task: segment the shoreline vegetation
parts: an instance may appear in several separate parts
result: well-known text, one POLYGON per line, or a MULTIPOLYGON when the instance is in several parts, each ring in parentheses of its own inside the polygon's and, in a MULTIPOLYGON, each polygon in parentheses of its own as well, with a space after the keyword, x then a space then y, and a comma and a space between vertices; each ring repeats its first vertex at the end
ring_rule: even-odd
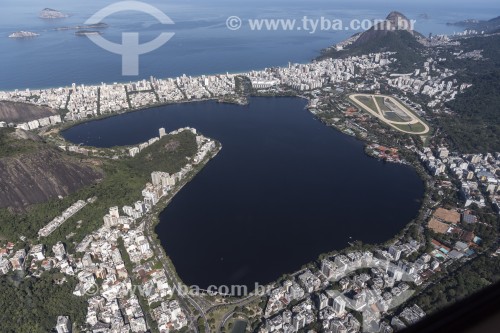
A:
MULTIPOLYGON (((55 141, 59 144, 66 144, 70 143, 61 136, 61 133, 73 127, 90 122, 102 120, 107 118, 119 116, 128 113, 137 112, 165 106, 177 104, 192 103, 211 101, 221 102, 219 98, 210 97, 212 98, 205 98, 189 100, 185 100, 177 102, 157 103, 141 107, 123 109, 115 113, 98 115, 91 118, 77 120, 75 121, 64 122, 60 125, 52 126, 40 129, 39 132, 42 137, 54 137, 55 134, 55 141)), ((288 97, 299 98, 311 101, 310 97, 292 90, 289 90, 282 93, 264 94, 254 91, 244 98, 249 102, 251 97, 258 97, 277 98, 288 97)), ((347 133, 323 120, 325 119, 319 115, 310 112, 312 116, 323 123, 328 127, 332 127, 336 130, 344 134, 352 136, 361 141, 365 146, 366 149, 371 142, 365 138, 347 133)), ((417 159, 413 162, 409 163, 404 163, 412 166, 413 169, 416 170, 423 183, 425 184, 426 180, 419 171, 420 164, 417 159)), ((365 148, 366 155, 379 160, 384 161, 386 160, 369 153, 365 148)), ((225 103, 245 105, 237 102, 226 101, 222 101, 225 103)), ((125 148, 127 146, 112 147, 115 149, 125 148)), ((307 106, 305 108, 309 111, 311 111, 311 107, 307 106)), ((321 257, 325 254, 319 254, 318 257, 321 257)), ((427 193, 424 191, 424 198, 427 193)), ((392 241, 393 239, 387 240, 392 241)))
MULTIPOLYGON (((378 244, 364 244, 358 240, 352 240, 349 247, 345 247, 341 249, 330 252, 318 254, 317 259, 303 265, 302 269, 316 266, 322 259, 336 254, 349 252, 357 250, 367 250, 394 243, 397 240, 404 235, 415 234, 415 229, 423 223, 425 212, 424 207, 427 199, 430 195, 428 184, 429 177, 416 158, 413 159, 409 158, 407 164, 411 166, 418 174, 425 186, 421 208, 417 216, 411 221, 401 230, 386 242, 378 244)), ((61 132, 75 126, 88 122, 101 120, 105 118, 118 116, 125 113, 132 112, 136 112, 157 107, 179 103, 158 103, 158 104, 132 109, 127 109, 114 114, 100 115, 100 116, 68 123, 64 123, 60 126, 51 127, 48 133, 53 134, 55 129, 57 139, 67 141, 60 136, 61 132)), ((183 284, 184 283, 176 271, 174 266, 165 250, 162 246, 158 236, 155 231, 156 225, 160 224, 159 215, 164 209, 167 209, 170 202, 174 195, 184 187, 185 183, 183 186, 176 190, 166 203, 155 208, 154 222, 152 236, 153 240, 159 245, 169 262, 169 268, 171 273, 175 274, 175 278, 183 284)), ((287 97, 302 98, 311 101, 311 97, 295 92, 289 91, 283 94, 263 95, 253 91, 248 97, 267 97, 274 98, 287 97)), ((315 114, 311 112, 312 116, 330 127, 347 135, 349 135, 327 121, 320 115, 315 114)), ((214 100, 219 100, 215 98, 205 98, 201 99, 181 102, 182 103, 200 102, 214 100)), ((274 284, 295 273, 296 272, 283 272, 283 276, 270 284, 274 284)), ((371 141, 357 135, 351 135, 362 142, 367 147, 371 141)), ((53 235, 54 239, 48 242, 50 243, 62 237, 63 233, 60 230, 53 235)), ((376 158, 378 157, 368 153, 365 148, 365 153, 369 156, 376 158)), ((195 172, 191 179, 196 176, 197 172, 195 172)), ((100 221, 98 217, 97 214, 95 220, 100 221)), ((114 147, 114 149, 118 149, 124 147, 114 147)), ((262 300, 258 299, 254 302, 259 302, 262 300)), ((311 108, 306 106, 306 109, 311 110, 311 108)), ((81 219, 81 216, 74 219, 81 219)), ((68 223, 66 227, 72 224, 68 223)))
MULTIPOLYGON (((62 132, 71 128, 88 122, 97 121, 133 112, 138 112, 168 105, 214 101, 218 101, 217 97, 200 99, 171 103, 159 103, 138 108, 122 110, 114 114, 108 114, 81 120, 64 123, 56 127, 57 133, 57 137, 63 141, 67 142, 61 135, 62 132)), ((391 243, 399 237, 401 233, 405 233, 415 223, 414 221, 422 217, 424 213, 421 208, 418 215, 393 237, 382 243, 376 244, 364 245, 358 240, 353 240, 349 247, 331 252, 323 253, 318 254, 316 260, 303 264, 302 267, 310 266, 319 262, 321 258, 329 256, 349 250, 353 250, 361 246, 361 248, 371 248, 391 243)), ((156 227, 160 222, 159 215, 164 209, 167 209, 170 202, 173 198, 187 183, 176 190, 164 205, 158 205, 155 209, 156 214, 154 218, 153 237, 163 250, 168 259, 168 254, 161 244, 159 236, 155 231, 156 227)), ((292 91, 288 91, 283 94, 264 95, 253 91, 247 98, 250 103, 252 97, 281 98, 298 98, 310 101, 311 97, 292 91)), ((425 196, 428 196, 427 189, 427 185, 428 176, 422 168, 419 162, 415 159, 410 162, 403 163, 415 170, 424 185, 424 191, 423 195, 420 199, 423 204, 425 196)), ((306 104, 305 109, 309 111, 311 116, 319 121, 323 122, 326 126, 331 127, 335 130, 347 135, 349 135, 336 127, 324 122, 322 117, 310 112, 310 109, 306 104)), ((365 149, 365 154, 370 157, 379 160, 382 164, 385 160, 370 153, 365 149)), ((354 135, 355 138, 364 144, 367 149, 370 141, 354 135)), ((175 270, 175 266, 170 262, 178 280, 185 284, 175 270)), ((284 272, 282 276, 288 276, 297 272, 284 272)), ((120 149, 128 146, 119 146, 112 149, 120 149)), ((190 180, 196 176, 195 172, 190 180)), ((230 103, 234 105, 239 103, 230 103)))
MULTIPOLYGON (((385 124, 377 124, 377 129, 382 128, 381 132, 373 136, 360 130, 356 131, 344 126, 331 114, 319 112, 309 105, 308 109, 312 116, 327 126, 343 133, 354 137, 365 145, 365 153, 369 156, 384 160, 375 154, 367 151, 368 144, 376 143, 389 147, 396 146, 403 161, 417 172, 424 185, 424 193, 421 199, 421 205, 417 216, 393 237, 381 244, 364 244, 358 240, 352 240, 350 247, 317 255, 317 259, 303 265, 302 269, 314 266, 324 258, 340 253, 358 250, 369 250, 382 246, 389 245, 400 239, 417 239, 425 244, 424 248, 416 254, 427 253, 430 245, 430 239, 435 235, 423 230, 428 216, 428 210, 433 208, 431 204, 432 188, 429 183, 435 179, 427 173, 414 152, 404 147, 409 140, 419 147, 425 146, 427 139, 417 143, 408 134, 400 134, 396 135, 390 131, 385 131, 385 124)), ((437 274, 429 280, 437 283, 427 288, 422 288, 411 302, 424 302, 426 311, 434 311, 444 306, 450 301, 454 301, 464 297, 485 284, 484 280, 491 282, 500 275, 499 268, 491 264, 491 258, 482 253, 474 259, 472 268, 466 265, 464 271, 475 275, 471 279, 463 280, 462 266, 454 264, 444 270, 450 273, 451 278, 441 285, 437 279, 442 279, 442 274, 437 274), (454 285, 460 288, 459 292, 452 293, 448 287, 454 285)), ((91 221, 78 232, 87 233, 102 222, 103 211, 110 205, 112 196, 113 206, 132 201, 131 190, 126 188, 119 188, 109 185, 114 192, 102 206, 95 210, 91 216, 81 213, 71 218, 71 223, 67 223, 59 230, 46 240, 51 246, 55 241, 63 238, 76 221, 84 219, 91 221)), ((42 136, 51 137, 58 142, 68 142, 61 136, 61 132, 73 127, 91 121, 97 121, 105 118, 118 116, 125 113, 139 111, 172 104, 196 102, 214 100, 221 100, 216 98, 203 98, 203 99, 164 103, 123 110, 113 114, 100 115, 91 118, 74 121, 57 126, 46 128, 39 131, 42 136)), ((105 159, 100 159, 106 172, 106 176, 103 182, 110 182, 109 177, 118 177, 111 181, 132 179, 134 183, 134 189, 150 175, 139 171, 146 166, 135 165, 126 159, 117 162, 105 159), (117 170, 113 170, 117 165, 121 165, 117 170), (135 174, 130 177, 130 172, 135 174)), ((160 223, 159 214, 167 208, 172 199, 204 166, 206 161, 186 182, 177 188, 167 200, 154 209, 152 237, 155 243, 168 256, 155 231, 156 224, 160 223)), ((304 98, 311 102, 314 96, 301 94, 292 90, 280 93, 261 93, 254 91, 242 97, 248 102, 250 97, 256 96, 277 98, 282 96, 304 98)), ((60 202, 68 203, 77 198, 81 198, 84 190, 72 194, 60 202)), ((60 209, 60 205, 52 206, 56 200, 47 205, 49 213, 44 212, 45 216, 53 214, 60 209)), ((348 94, 340 94, 336 102, 335 108, 342 103, 346 103, 348 94)), ((278 283, 297 271, 292 273, 283 273, 283 278, 277 279, 278 283)), ((349 119, 348 112, 342 111, 342 120, 349 119)), ((25 223, 30 220, 23 217, 18 223, 25 223)), ((112 147, 110 151, 123 149, 125 147, 112 147)), ((187 143, 186 151, 190 151, 191 143, 187 143)), ((7 217, 15 221, 15 215, 11 214, 7 217)), ((173 264, 169 261, 170 268, 175 272, 173 264)), ((175 273, 175 278, 183 283, 179 276, 175 273)), ((207 160, 214 158, 220 149, 219 145, 219 150, 207 160)), ((36 206, 30 213, 37 213, 36 206)), ((235 105, 242 102, 234 101, 235 105)), ((96 189, 92 186, 91 193, 96 189)))
MULTIPOLYGON (((127 113, 144 111, 154 108, 176 104, 195 103, 210 101, 217 101, 217 98, 208 98, 172 103, 160 103, 139 108, 121 110, 119 113, 103 115, 86 119, 79 120, 74 122, 64 123, 56 128, 58 139, 63 142, 67 142, 61 135, 61 133, 73 127, 81 125, 88 122, 97 121, 112 117, 119 116, 127 113)), ((429 178, 417 159, 412 159, 409 161, 403 161, 399 163, 408 166, 415 170, 424 185, 424 192, 421 199, 424 203, 424 198, 428 196, 427 189, 427 182, 429 178)), ((274 95, 270 96, 258 94, 252 94, 248 97, 284 98, 301 98, 310 101, 310 98, 304 95, 289 92, 283 95, 274 95)), ((387 161, 386 160, 367 151, 368 146, 371 142, 365 139, 355 135, 350 135, 354 137, 365 145, 365 154, 370 157, 379 160, 381 163, 387 161)), ((310 108, 306 105, 305 109, 307 109, 313 117, 324 124, 345 135, 349 135, 336 127, 324 122, 323 118, 310 112, 310 108)), ((406 227, 392 238, 380 244, 370 244, 370 247, 375 247, 393 242, 401 232, 405 230, 410 225, 414 223, 410 220, 406 227)), ((318 259, 327 256, 341 252, 341 250, 335 250, 334 252, 330 252, 318 254, 318 259)), ((420 208, 419 214, 413 220, 417 220, 424 214, 420 208)), ((318 261, 316 260, 305 264, 302 266, 308 266, 318 261)), ((359 244, 358 240, 353 240, 354 248, 359 244)), ((119 146, 112 149, 120 149, 128 146, 119 146)), ((155 238, 159 240, 158 235, 154 232, 155 238)), ((294 274, 293 272, 284 273, 284 275, 294 274)), ((156 216, 159 224, 159 216, 156 216)), ((168 205, 163 208, 166 209, 168 205)))

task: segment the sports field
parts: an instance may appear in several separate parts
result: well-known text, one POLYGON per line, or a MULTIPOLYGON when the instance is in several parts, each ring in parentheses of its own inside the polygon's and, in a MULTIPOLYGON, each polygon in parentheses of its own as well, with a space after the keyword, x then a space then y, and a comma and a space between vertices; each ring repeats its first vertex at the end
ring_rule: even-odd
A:
POLYGON ((428 125, 414 114, 409 108, 393 97, 384 95, 360 94, 354 94, 349 96, 349 98, 352 102, 391 127, 404 133, 416 135, 425 135, 429 133, 430 129, 428 125))

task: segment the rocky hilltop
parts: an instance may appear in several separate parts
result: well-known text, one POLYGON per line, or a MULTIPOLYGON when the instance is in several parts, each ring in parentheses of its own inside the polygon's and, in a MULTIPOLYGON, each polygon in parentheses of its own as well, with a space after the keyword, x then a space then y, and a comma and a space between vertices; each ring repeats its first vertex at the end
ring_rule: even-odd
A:
POLYGON ((53 19, 66 18, 70 16, 54 9, 49 8, 45 8, 40 12, 39 17, 43 19, 53 19))
POLYGON ((339 44, 340 48, 335 46, 324 50, 320 58, 331 57, 336 57, 357 56, 370 53, 379 52, 397 52, 394 56, 398 61, 396 65, 403 72, 413 70, 414 64, 422 61, 422 55, 423 43, 426 39, 419 32, 415 31, 411 21, 404 15, 398 12, 394 11, 389 14, 385 20, 376 24, 366 31, 353 36, 346 41, 339 44))
POLYGON ((393 11, 386 18, 384 22, 380 22, 361 34, 354 44, 355 45, 365 44, 374 40, 378 40, 387 36, 397 36, 406 33, 418 38, 423 37, 422 35, 412 29, 414 28, 412 22, 404 15, 399 12, 393 11))
POLYGON ((56 111, 48 107, 39 106, 31 104, 15 102, 4 101, 0 101, 0 120, 8 123, 12 122, 17 123, 21 123, 55 115, 58 113, 56 111))
POLYGON ((70 155, 48 145, 38 136, 21 130, 1 129, 0 134, 0 181, 0 208, 9 208, 17 210, 22 210, 31 205, 43 202, 73 193, 85 186, 93 184, 101 180, 103 176, 103 172, 92 165, 88 161, 70 155))

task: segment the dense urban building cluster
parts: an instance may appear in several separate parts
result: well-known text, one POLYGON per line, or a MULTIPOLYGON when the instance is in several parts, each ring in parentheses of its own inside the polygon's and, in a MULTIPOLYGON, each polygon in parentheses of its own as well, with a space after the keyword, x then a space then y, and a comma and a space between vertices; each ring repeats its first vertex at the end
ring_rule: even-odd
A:
MULTIPOLYGON (((103 227, 83 240, 77 247, 77 251, 84 253, 81 266, 76 274, 80 282, 74 294, 81 296, 92 293, 96 295, 89 300, 87 323, 94 330, 98 328, 102 332, 146 332, 148 328, 144 312, 137 297, 136 288, 140 288, 140 294, 145 296, 149 306, 160 303, 161 305, 153 309, 153 318, 157 322, 160 333, 179 329, 187 325, 186 316, 177 301, 171 299, 173 291, 163 268, 155 268, 149 260, 154 256, 149 239, 144 234, 145 222, 139 222, 142 216, 153 209, 156 204, 172 190, 174 185, 186 177, 193 167, 188 165, 174 175, 163 172, 153 172, 151 176, 152 182, 147 184, 142 192, 143 200, 122 208, 124 215, 120 215, 119 207, 111 207, 108 214, 103 217, 104 223, 103 227), (122 253, 118 247, 121 238, 127 256, 134 267, 132 271, 128 271, 122 253), (132 281, 141 281, 140 286, 134 286, 132 281), (97 284, 96 279, 102 279, 102 284, 97 284)), ((199 154, 206 154, 208 150, 213 151, 215 146, 212 141, 198 134, 199 154)), ((188 129, 196 135, 195 129, 185 128, 169 134, 175 134, 188 129)))
POLYGON ((463 83, 459 85, 456 79, 452 78, 457 72, 445 68, 441 69, 438 65, 440 59, 436 60, 429 58, 424 64, 423 69, 416 69, 413 73, 405 74, 394 74, 386 81, 389 85, 401 91, 415 95, 420 94, 428 96, 432 99, 427 105, 430 109, 436 109, 443 106, 443 103, 454 99, 457 93, 461 92, 470 87, 470 84, 463 83))
POLYGON ((321 324, 322 332, 360 332, 364 325, 364 331, 385 332, 393 332, 393 328, 400 328, 410 324, 423 317, 425 313, 415 305, 406 307, 396 315, 387 316, 388 312, 406 301, 411 295, 411 289, 421 284, 435 271, 439 269, 439 262, 426 253, 413 262, 407 260, 408 256, 418 251, 422 245, 414 240, 408 243, 398 242, 388 248, 371 251, 356 251, 337 255, 323 260, 320 267, 314 267, 295 273, 278 287, 270 291, 269 298, 264 314, 265 322, 258 332, 297 332, 309 324, 316 322, 321 324), (363 314, 362 322, 354 316, 355 311, 363 314))
MULTIPOLYGON (((158 265, 151 247, 151 240, 144 235, 145 222, 140 219, 154 208, 158 202, 174 190, 174 186, 186 178, 193 169, 189 163, 178 172, 173 174, 158 171, 151 174, 151 183, 147 183, 142 193, 144 199, 123 207, 121 215, 119 207, 109 207, 109 213, 103 217, 103 226, 98 230, 88 235, 76 246, 75 253, 68 253, 63 243, 59 242, 52 247, 53 257, 46 257, 45 245, 37 244, 30 247, 29 251, 22 249, 15 251, 15 243, 7 243, 6 248, 0 248, 0 275, 4 275, 12 271, 24 271, 32 276, 39 276, 45 271, 56 269, 66 275, 75 277, 78 281, 73 295, 89 297, 86 321, 86 325, 91 332, 143 332, 150 330, 144 310, 138 298, 142 296, 151 308, 151 316, 158 326, 158 330, 163 333, 177 331, 188 325, 187 316, 177 300, 173 296, 173 287, 162 265, 158 265)), ((47 237, 64 222, 88 204, 95 202, 99 198, 91 198, 86 201, 79 200, 38 232, 41 237, 47 237)), ((193 165, 201 163, 207 158, 208 153, 216 150, 215 142, 201 135, 197 135, 196 140, 198 147, 197 153, 193 158, 193 165)), ((57 321, 56 329, 72 328, 68 317, 60 316, 57 321)), ((196 130, 191 128, 182 128, 167 134, 172 135, 187 131, 197 134, 196 130)), ((160 136, 167 135, 164 129, 159 129, 160 136)))
POLYGON ((365 71, 369 71, 386 66, 395 61, 389 57, 393 54, 388 52, 386 53, 378 53, 355 57, 350 57, 343 59, 328 59, 307 64, 291 64, 287 67, 282 67, 266 69, 262 71, 253 71, 245 74, 251 81, 253 88, 259 90, 274 87, 276 88, 282 85, 300 91, 305 91, 320 88, 328 84, 332 84, 342 82, 346 82, 353 78, 362 76, 365 71))
POLYGON ((462 155, 456 154, 451 154, 446 147, 441 147, 434 153, 430 148, 426 148, 420 153, 420 158, 427 167, 430 173, 435 176, 440 176, 449 174, 461 183, 460 192, 466 208, 475 203, 479 207, 485 207, 486 203, 485 194, 488 196, 496 211, 498 212, 500 207, 499 204, 500 198, 499 194, 500 188, 500 179, 499 175, 500 165, 500 153, 476 154, 466 154, 462 155))
POLYGON ((27 89, 23 91, 17 90, 9 92, 0 91, 0 100, 33 104, 43 106, 47 106, 57 110, 67 111, 63 120, 59 114, 25 123, 11 125, 27 130, 32 130, 66 121, 74 121, 107 114, 154 105, 177 102, 185 100, 195 100, 225 97, 223 96, 235 94, 235 74, 218 75, 194 77, 184 75, 173 79, 157 79, 152 77, 148 80, 143 80, 126 84, 119 83, 107 84, 103 83, 98 86, 74 84, 70 87, 53 89, 37 90, 27 89))
MULTIPOLYGON (((41 118, 37 120, 33 120, 28 122, 18 124, 17 127, 24 130, 28 131, 29 130, 34 130, 43 127, 60 124, 62 121, 62 119, 60 115, 55 115, 47 117, 41 118)), ((5 126, 0 126, 1 127, 7 127, 5 126)))
MULTIPOLYGON (((500 214, 500 153, 474 154, 452 153, 447 146, 418 145, 414 143, 403 147, 417 155, 440 196, 447 190, 457 190, 463 203, 446 208, 438 203, 426 207, 425 220, 422 225, 431 237, 427 249, 423 238, 397 237, 388 245, 372 247, 368 250, 348 250, 325 258, 285 278, 265 294, 258 332, 294 333, 314 327, 310 332, 349 333, 368 331, 390 333, 404 328, 420 320, 427 314, 410 299, 414 290, 430 284, 431 278, 445 267, 473 259, 482 249, 483 239, 464 226, 483 224, 476 211, 490 205, 500 214), (440 239, 443 235, 452 237, 447 242, 440 239)), ((101 84, 97 86, 75 85, 64 88, 0 92, 0 100, 47 106, 65 113, 18 124, 0 122, 0 126, 34 130, 68 121, 75 121, 159 104, 208 99, 217 99, 236 94, 238 76, 247 78, 255 93, 296 91, 308 97, 310 111, 328 124, 333 125, 348 134, 371 139, 366 151, 370 155, 390 162, 409 163, 401 156, 403 145, 394 148, 379 142, 373 134, 375 127, 383 134, 392 134, 370 121, 370 117, 346 101, 344 91, 361 91, 380 92, 381 87, 389 89, 393 95, 410 106, 421 117, 427 116, 424 108, 410 99, 414 96, 423 96, 427 99, 426 110, 442 112, 444 103, 452 100, 471 86, 453 79, 457 72, 443 67, 445 59, 429 57, 421 67, 410 73, 391 73, 389 66, 397 62, 392 51, 337 59, 330 59, 242 73, 161 79, 154 78, 128 83, 101 84)), ((102 227, 85 237, 76 247, 75 253, 69 253, 61 241, 52 246, 49 257, 42 239, 48 237, 69 218, 99 198, 79 200, 40 230, 38 242, 20 250, 11 241, 0 247, 0 276, 15 271, 23 271, 35 277, 53 269, 79 280, 73 295, 89 297, 85 326, 91 332, 145 332, 149 330, 148 315, 154 320, 160 332, 172 332, 187 328, 193 321, 176 290, 174 278, 155 254, 153 243, 147 232, 148 222, 144 219, 161 200, 173 194, 179 185, 191 175, 196 166, 217 150, 217 144, 188 127, 168 134, 190 131, 196 135, 197 153, 181 170, 173 174, 156 170, 142 190, 142 199, 121 207, 113 206, 103 218, 102 227), (147 314, 144 303, 152 310, 147 314)), ((124 149, 123 153, 133 158, 167 134, 165 128, 160 128, 158 137, 124 149)), ((458 45, 456 41, 444 36, 433 36, 425 41, 430 46, 458 45)), ((56 325, 57 332, 70 332, 71 318, 59 316, 56 325)), ((482 50, 453 54, 458 59, 482 60, 482 50)), ((90 149, 77 146, 60 146, 65 150, 88 155, 90 149)), ((351 45, 358 37, 354 37, 334 47, 339 51, 351 45)), ((196 307, 202 318, 206 314, 196 307)), ((465 35, 477 33, 466 30, 465 35)))

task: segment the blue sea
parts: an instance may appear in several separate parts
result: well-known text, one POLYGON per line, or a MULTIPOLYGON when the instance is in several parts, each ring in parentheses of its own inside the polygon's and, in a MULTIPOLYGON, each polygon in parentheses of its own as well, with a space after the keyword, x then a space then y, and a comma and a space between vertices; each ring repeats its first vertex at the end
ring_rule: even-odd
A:
MULTIPOLYGON (((266 283, 286 272, 292 272, 324 252, 343 248, 352 240, 374 243, 386 241, 416 216, 424 189, 416 172, 411 167, 382 163, 366 156, 361 142, 328 128, 312 117, 304 108, 306 101, 294 98, 253 98, 248 107, 210 102, 172 105, 135 112, 79 125, 62 133, 68 141, 101 147, 139 143, 155 135, 160 126, 171 130, 191 125, 208 136, 220 141, 224 148, 176 197, 160 216, 161 222, 156 231, 182 279, 188 284, 215 285, 266 283)), ((121 73, 121 58, 98 47, 85 37, 76 37, 73 31, 53 31, 56 27, 82 25, 92 14, 115 1, 29 0, 4 3, 0 17, 0 90, 65 86, 74 83, 123 82, 156 76, 163 77, 245 71, 285 65, 289 62, 307 62, 316 57, 322 49, 350 37, 353 31, 321 31, 311 34, 307 31, 252 31, 245 25, 238 31, 227 30, 226 21, 229 16, 239 16, 243 20, 259 18, 300 19, 305 16, 314 19, 383 19, 394 9, 417 21, 416 29, 424 34, 453 33, 457 29, 445 24, 469 18, 490 19, 500 12, 500 4, 481 0, 471 4, 461 0, 446 3, 426 0, 411 4, 401 1, 303 0, 231 1, 227 0, 147 1, 167 14, 176 24, 165 27, 143 13, 123 12, 104 19, 109 26, 102 36, 118 43, 123 32, 140 32, 142 42, 154 39, 162 32, 176 32, 171 41, 155 51, 141 57, 140 77, 124 77, 121 73), (66 19, 46 21, 38 18, 38 13, 47 6, 72 15, 66 19), (41 33, 38 38, 17 40, 6 37, 18 29, 41 33)))
POLYGON ((253 1, 227 0, 208 1, 204 0, 176 0, 170 1, 150 0, 144 1, 155 6, 165 13, 174 21, 175 25, 162 25, 149 15, 130 11, 114 14, 103 21, 109 25, 102 36, 114 42, 120 42, 122 32, 140 32, 142 43, 154 39, 162 32, 174 32, 175 36, 164 46, 146 55, 141 56, 139 77, 121 76, 121 57, 99 48, 86 37, 75 36, 74 30, 58 31, 51 30, 58 27, 81 25, 98 10, 117 1, 103 0, 74 1, 48 0, 7 1, 1 0, 2 8, 0 15, 0 90, 66 86, 72 83, 97 84, 101 82, 125 82, 154 76, 162 78, 183 75, 195 75, 245 71, 285 65, 289 62, 308 62, 319 54, 320 50, 345 39, 357 31, 317 31, 313 34, 307 31, 251 31, 246 20, 258 18, 301 19, 305 16, 312 19, 340 19, 346 22, 352 19, 383 19, 391 10, 397 10, 417 21, 415 29, 425 34, 451 33, 461 30, 445 24, 469 18, 488 19, 500 15, 500 2, 480 0, 475 2, 457 1, 432 1, 426 0, 413 3, 391 0, 382 1, 310 0, 306 1, 260 0, 253 1), (38 18, 38 13, 45 7, 53 8, 72 15, 67 19, 45 20, 38 18), (7 36, 20 29, 39 33, 40 37, 29 39, 12 39, 7 36), (239 31, 227 30, 226 21, 229 16, 240 16, 244 23, 239 31))

